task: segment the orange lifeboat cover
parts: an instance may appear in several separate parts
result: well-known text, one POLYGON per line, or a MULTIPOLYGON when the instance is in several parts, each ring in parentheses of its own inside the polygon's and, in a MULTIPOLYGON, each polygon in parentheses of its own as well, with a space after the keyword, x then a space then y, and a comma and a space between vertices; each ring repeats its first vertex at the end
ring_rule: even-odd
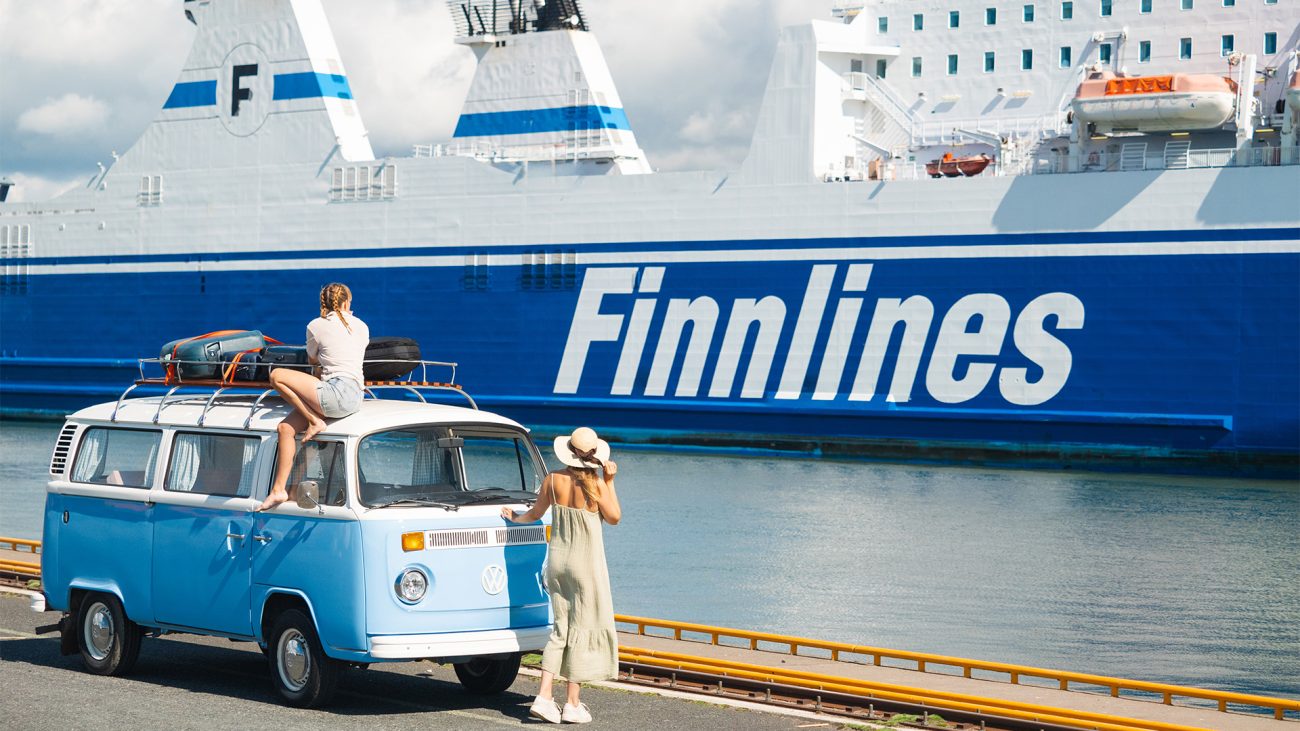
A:
POLYGON ((1104 94, 1107 96, 1132 94, 1165 93, 1173 91, 1173 75, 1160 76, 1130 77, 1109 79, 1106 83, 1104 94))

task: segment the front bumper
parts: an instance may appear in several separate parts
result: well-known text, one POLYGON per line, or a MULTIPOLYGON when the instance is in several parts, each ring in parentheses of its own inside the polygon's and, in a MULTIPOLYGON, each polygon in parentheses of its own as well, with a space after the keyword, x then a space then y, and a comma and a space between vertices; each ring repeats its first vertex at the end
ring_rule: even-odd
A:
POLYGON ((379 635, 370 637, 370 656, 379 660, 402 660, 467 657, 518 652, 538 651, 546 645, 551 633, 550 625, 529 628, 434 634, 402 635, 379 635))

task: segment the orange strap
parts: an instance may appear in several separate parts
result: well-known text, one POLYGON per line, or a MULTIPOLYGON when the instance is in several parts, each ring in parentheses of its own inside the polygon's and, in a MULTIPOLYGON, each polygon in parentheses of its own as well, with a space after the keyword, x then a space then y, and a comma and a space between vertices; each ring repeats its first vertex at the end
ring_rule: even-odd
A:
POLYGON ((224 383, 233 383, 235 370, 244 355, 260 352, 260 348, 254 348, 236 354, 228 366, 224 369, 221 381, 224 383))
MULTIPOLYGON (((179 341, 174 347, 170 359, 175 360, 177 352, 180 346, 189 342, 206 338, 243 332, 242 330, 223 330, 216 331, 179 341)), ((169 363, 166 372, 166 376, 169 381, 173 380, 177 380, 177 371, 175 363, 169 363)))

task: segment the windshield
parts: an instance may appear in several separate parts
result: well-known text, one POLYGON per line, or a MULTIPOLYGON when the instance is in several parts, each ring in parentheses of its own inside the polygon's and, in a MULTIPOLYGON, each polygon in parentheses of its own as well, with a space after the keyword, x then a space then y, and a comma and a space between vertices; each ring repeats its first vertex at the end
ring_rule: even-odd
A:
POLYGON ((358 480, 361 503, 369 507, 392 505, 436 505, 450 507, 489 502, 515 502, 535 499, 543 477, 534 458, 526 434, 504 428, 439 426, 435 427, 411 427, 370 435, 361 440, 358 453, 358 480))

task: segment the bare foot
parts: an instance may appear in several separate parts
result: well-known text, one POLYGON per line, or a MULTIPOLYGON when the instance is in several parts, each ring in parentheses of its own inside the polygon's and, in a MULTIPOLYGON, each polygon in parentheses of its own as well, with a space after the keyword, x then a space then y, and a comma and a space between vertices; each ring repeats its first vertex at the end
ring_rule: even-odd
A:
POLYGON ((327 427, 327 423, 323 420, 317 420, 310 424, 303 434, 302 442, 305 443, 313 439, 313 438, 327 427))
POLYGON ((261 512, 270 510, 287 501, 288 497, 287 491, 282 490, 273 490, 263 502, 254 512, 261 512))

